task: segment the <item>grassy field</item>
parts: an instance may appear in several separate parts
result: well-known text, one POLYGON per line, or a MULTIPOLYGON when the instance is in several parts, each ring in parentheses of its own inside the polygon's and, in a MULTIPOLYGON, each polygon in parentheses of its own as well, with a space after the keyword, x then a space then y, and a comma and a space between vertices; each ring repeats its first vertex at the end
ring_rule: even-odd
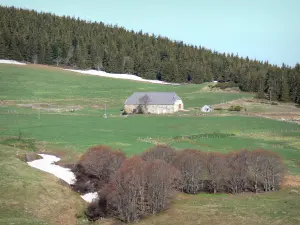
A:
POLYGON ((67 187, 60 184, 57 179, 53 176, 31 168, 24 162, 15 156, 26 152, 21 149, 0 145, 0 176, 1 180, 0 185, 0 224, 29 225, 56 224, 65 225, 65 224, 72 225, 76 224, 76 214, 82 213, 85 203, 81 200, 79 195, 73 192, 67 187))
MULTIPOLYGON (((217 104, 244 98, 252 98, 252 94, 244 93, 210 92, 203 88, 208 84, 172 86, 144 83, 126 80, 103 78, 79 74, 45 66, 16 66, 0 64, 0 162, 1 169, 0 176, 5 178, 0 187, 1 196, 8 192, 5 198, 0 197, 0 224, 60 224, 88 224, 83 218, 76 219, 75 214, 82 209, 84 202, 67 188, 61 185, 54 177, 30 168, 16 157, 17 152, 30 151, 43 151, 57 153, 64 158, 74 159, 92 145, 103 144, 122 149, 128 156, 138 154, 157 143, 166 143, 178 149, 191 147, 205 151, 214 151, 225 152, 247 148, 248 149, 263 148, 272 150, 280 154, 284 160, 290 173, 296 175, 300 173, 300 128, 297 124, 256 117, 247 117, 244 113, 215 112, 205 116, 199 116, 199 108, 205 104, 217 104), (123 117, 119 115, 124 102, 129 95, 136 91, 174 91, 182 98, 186 108, 191 111, 167 116, 145 115, 123 117), (60 109, 78 107, 82 110, 74 112, 48 111, 47 107, 60 109), (108 119, 103 119, 105 101, 107 105, 108 119), (32 107, 36 105, 43 104, 41 111, 32 107), (59 204, 62 208, 50 209, 55 204, 59 204), (59 210, 65 210, 68 215, 59 214, 59 210)), ((299 224, 299 194, 290 194, 291 188, 285 188, 279 192, 260 195, 199 195, 193 196, 179 195, 171 209, 159 215, 144 220, 139 224, 264 224, 272 222, 274 224, 299 224)), ((110 220, 103 220, 99 224, 111 224, 110 220)), ((295 188, 296 192, 300 192, 300 188, 295 188)), ((271 110, 276 110, 274 105, 271 110)), ((256 110, 251 107, 251 112, 256 110)))
POLYGON ((127 97, 137 91, 173 91, 183 98, 186 107, 199 107, 205 104, 214 104, 229 101, 243 97, 251 97, 252 95, 244 93, 228 93, 224 95, 223 93, 209 93, 201 92, 201 89, 207 84, 197 85, 184 85, 180 86, 162 85, 109 78, 101 78, 94 76, 84 75, 49 67, 33 66, 22 66, 0 65, 0 99, 5 100, 15 100, 18 102, 23 102, 20 100, 33 101, 39 101, 63 104, 81 104, 84 106, 92 106, 98 104, 103 104, 106 100, 109 107, 114 107, 121 109, 127 97))

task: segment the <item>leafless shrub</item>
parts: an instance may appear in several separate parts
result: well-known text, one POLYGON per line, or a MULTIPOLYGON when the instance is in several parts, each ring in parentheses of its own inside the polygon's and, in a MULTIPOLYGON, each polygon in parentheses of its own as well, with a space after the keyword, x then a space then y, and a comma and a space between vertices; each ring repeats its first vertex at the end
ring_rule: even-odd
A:
POLYGON ((147 183, 146 190, 146 209, 149 214, 154 214, 163 210, 167 208, 174 195, 174 191, 179 185, 181 181, 181 174, 177 169, 166 162, 161 160, 155 160, 147 164, 145 171, 146 179, 146 185, 147 183))
POLYGON ((109 182, 99 193, 100 198, 99 198, 98 202, 91 204, 86 211, 86 214, 90 220, 95 220, 103 216, 111 216, 125 222, 134 222, 147 215, 159 212, 167 208, 174 195, 174 191, 180 181, 180 172, 175 168, 169 164, 161 160, 155 160, 151 162, 146 162, 139 157, 135 156, 124 162, 120 169, 112 176, 109 182))
POLYGON ((251 157, 249 157, 249 165, 251 173, 250 173, 249 177, 252 178, 252 183, 254 183, 254 187, 256 192, 262 189, 265 191, 274 191, 279 189, 283 181, 285 173, 285 168, 281 159, 276 153, 265 150, 259 149, 252 152, 251 157))
POLYGON ((121 168, 120 168, 112 178, 109 184, 110 188, 110 192, 107 196, 107 205, 108 211, 110 215, 117 218, 122 221, 127 222, 133 222, 137 220, 145 215, 145 187, 146 183, 145 172, 146 162, 140 158, 135 156, 125 161, 121 168))
POLYGON ((92 192, 99 190, 102 187, 108 182, 111 175, 115 173, 122 164, 125 159, 125 154, 119 151, 114 151, 110 148, 106 146, 94 146, 87 151, 80 159, 76 165, 74 166, 73 171, 76 177, 76 182, 73 186, 74 190, 75 190, 81 193, 92 192))
POLYGON ((177 154, 177 156, 173 162, 173 165, 181 172, 182 178, 182 190, 187 193, 195 194, 205 189, 204 183, 206 171, 206 154, 196 150, 190 149, 185 149, 177 154))
POLYGON ((207 189, 209 192, 216 193, 219 191, 223 191, 224 185, 224 179, 226 167, 226 159, 224 154, 216 153, 209 153, 207 157, 207 189))
POLYGON ((170 147, 163 145, 158 145, 142 154, 141 157, 135 156, 125 160, 124 154, 120 152, 113 152, 110 148, 103 146, 98 146, 90 149, 80 160, 77 166, 81 172, 79 173, 86 181, 85 186, 89 182, 98 190, 99 198, 97 202, 93 202, 86 210, 87 217, 91 220, 95 220, 101 217, 112 216, 124 222, 134 222, 150 214, 154 214, 166 209, 173 198, 176 189, 188 193, 195 194, 202 191, 212 193, 223 192, 238 193, 248 191, 256 192, 265 191, 274 191, 279 189, 284 177, 284 166, 279 156, 273 152, 261 149, 251 151, 243 150, 226 154, 214 153, 205 153, 191 149, 186 149, 177 153, 170 147), (105 184, 101 190, 102 185, 98 184, 105 184))
POLYGON ((157 159, 163 160, 168 163, 172 163, 176 156, 176 151, 172 148, 170 146, 164 145, 156 145, 155 147, 148 149, 148 150, 141 154, 141 158, 146 161, 149 162, 153 161, 157 159))
POLYGON ((246 190, 247 184, 248 169, 247 164, 247 159, 249 152, 246 150, 242 150, 244 151, 229 153, 226 157, 226 165, 224 171, 225 176, 224 177, 225 182, 225 186, 228 192, 234 193, 238 193, 246 190))

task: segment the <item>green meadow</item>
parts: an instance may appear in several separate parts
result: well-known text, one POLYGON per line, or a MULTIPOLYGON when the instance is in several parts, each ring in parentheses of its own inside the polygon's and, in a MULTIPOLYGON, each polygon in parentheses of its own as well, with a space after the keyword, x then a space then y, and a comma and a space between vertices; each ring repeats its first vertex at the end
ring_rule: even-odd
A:
MULTIPOLYGON (((177 86, 154 84, 125 80, 84 75, 49 67, 0 65, 0 164, 5 170, 1 170, 0 175, 5 178, 6 183, 0 185, 0 193, 8 192, 10 197, 0 201, 2 205, 0 209, 0 223, 9 224, 39 224, 39 220, 46 224, 73 224, 76 217, 77 224, 88 224, 73 207, 69 208, 72 212, 73 219, 62 217, 62 223, 55 221, 45 212, 38 211, 36 206, 27 203, 28 200, 47 205, 47 198, 42 190, 53 192, 62 188, 70 198, 65 204, 79 204, 79 211, 84 204, 77 195, 66 189, 53 177, 29 167, 17 158, 17 153, 27 151, 42 152, 41 142, 50 153, 59 149, 67 155, 80 155, 89 147, 100 144, 123 150, 129 156, 137 154, 158 143, 167 144, 177 149, 193 148, 205 151, 227 152, 243 149, 253 149, 262 148, 271 150, 281 155, 290 173, 296 175, 300 173, 300 125, 257 117, 248 117, 241 113, 227 113, 214 112, 205 116, 199 114, 199 107, 207 104, 211 105, 243 98, 253 98, 253 94, 244 93, 211 92, 204 89, 208 84, 189 84, 177 86), (181 97, 188 112, 183 112, 170 115, 145 115, 121 116, 120 112, 127 97, 136 91, 174 91, 181 97), (77 107, 81 109, 75 112, 63 111, 51 111, 46 108, 55 108, 64 109, 70 107, 77 107), (105 103, 107 107, 108 119, 103 118, 105 103), (45 104, 41 110, 30 106, 45 104), (22 191, 17 195, 12 194, 22 186, 22 191), (24 197, 33 188, 35 193, 24 197), (18 177, 19 181, 14 181, 13 176, 18 177), (25 212, 25 207, 30 210, 25 212)), ((300 207, 296 203, 300 195, 291 196, 287 187, 281 191, 259 196, 245 195, 231 196, 225 195, 215 196, 205 195, 187 196, 183 195, 176 200, 173 208, 164 213, 142 221, 141 224, 245 224, 250 223, 265 224, 270 221, 274 224, 300 224, 298 213, 300 207), (217 223, 224 218, 224 223, 217 223), (262 206, 255 209, 257 204, 262 206)), ((106 219, 102 224, 111 224, 106 219)), ((300 192, 299 188, 295 191, 300 192)))

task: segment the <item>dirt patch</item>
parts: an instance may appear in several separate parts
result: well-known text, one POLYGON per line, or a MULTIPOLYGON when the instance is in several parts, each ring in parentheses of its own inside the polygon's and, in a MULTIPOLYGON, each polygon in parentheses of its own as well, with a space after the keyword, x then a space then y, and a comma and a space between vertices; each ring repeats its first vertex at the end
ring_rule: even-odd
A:
POLYGON ((36 110, 40 110, 50 112, 74 112, 82 109, 82 107, 77 105, 63 106, 53 104, 45 103, 30 103, 26 104, 17 104, 18 107, 30 108, 36 110))
POLYGON ((285 121, 292 122, 300 124, 300 110, 292 103, 282 103, 278 102, 274 103, 271 103, 268 101, 252 98, 246 98, 242 99, 239 99, 224 103, 213 105, 213 108, 218 108, 227 109, 231 106, 233 105, 237 105, 242 107, 247 111, 243 111, 239 113, 243 115, 255 117, 260 117, 282 121, 285 121))
POLYGON ((300 176, 297 176, 289 175, 285 177, 285 182, 284 180, 283 186, 290 187, 300 187, 300 176))

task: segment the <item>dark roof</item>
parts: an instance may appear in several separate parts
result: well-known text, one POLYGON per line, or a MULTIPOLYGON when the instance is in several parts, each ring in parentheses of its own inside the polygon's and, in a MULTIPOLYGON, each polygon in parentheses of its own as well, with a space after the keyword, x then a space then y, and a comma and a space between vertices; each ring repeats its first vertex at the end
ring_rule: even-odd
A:
POLYGON ((125 101, 125 105, 137 105, 141 104, 156 105, 172 105, 174 104, 176 100, 181 100, 181 98, 174 92, 135 92, 125 101))

